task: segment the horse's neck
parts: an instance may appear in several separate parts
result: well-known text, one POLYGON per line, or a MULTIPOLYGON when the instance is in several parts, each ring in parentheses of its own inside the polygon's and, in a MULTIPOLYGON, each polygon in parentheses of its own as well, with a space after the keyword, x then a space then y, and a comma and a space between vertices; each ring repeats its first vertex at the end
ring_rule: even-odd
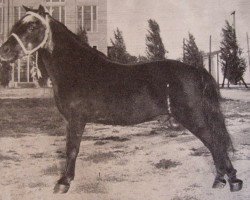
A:
POLYGON ((53 85, 57 85, 61 82, 72 81, 73 77, 77 78, 79 76, 79 72, 85 68, 85 70, 91 66, 91 62, 95 61, 95 64, 98 59, 93 59, 99 54, 93 54, 91 47, 84 46, 80 45, 76 35, 69 31, 68 29, 58 22, 51 20, 50 23, 50 34, 49 39, 44 49, 41 49, 40 52, 41 57, 47 71, 52 81, 53 85), (82 62, 79 65, 79 59, 82 62), (72 78, 68 77, 72 74, 72 78), (75 69, 80 68, 82 69, 75 69))
POLYGON ((50 38, 53 48, 51 49, 52 51, 51 53, 53 53, 53 51, 59 52, 60 51, 62 51, 62 53, 66 53, 68 51, 72 51, 75 49, 76 51, 79 47, 79 44, 76 38, 76 36, 60 23, 53 20, 51 20, 50 23, 50 28, 51 38, 50 38))

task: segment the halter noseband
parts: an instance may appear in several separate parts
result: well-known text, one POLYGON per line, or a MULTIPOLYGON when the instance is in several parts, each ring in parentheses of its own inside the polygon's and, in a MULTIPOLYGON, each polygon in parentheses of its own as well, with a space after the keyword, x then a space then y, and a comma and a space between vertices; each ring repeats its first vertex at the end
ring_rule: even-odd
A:
POLYGON ((44 47, 44 46, 46 43, 48 38, 49 32, 49 28, 48 15, 46 14, 45 20, 43 17, 36 13, 30 11, 25 14, 27 15, 31 15, 39 19, 46 27, 45 34, 42 42, 36 47, 30 50, 26 49, 26 48, 23 43, 19 37, 19 36, 14 33, 12 33, 9 37, 13 36, 17 41, 21 47, 23 51, 26 55, 29 55, 33 53, 39 49, 40 48, 44 47))

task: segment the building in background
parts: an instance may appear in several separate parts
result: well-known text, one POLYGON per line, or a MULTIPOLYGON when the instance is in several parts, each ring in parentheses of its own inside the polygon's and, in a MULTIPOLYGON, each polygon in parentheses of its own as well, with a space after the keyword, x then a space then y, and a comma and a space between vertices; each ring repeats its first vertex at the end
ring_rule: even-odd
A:
POLYGON ((210 72, 213 77, 218 84, 218 85, 222 83, 223 79, 222 68, 220 61, 220 51, 214 51, 212 52, 211 53, 211 57, 210 55, 211 61, 211 69, 209 69, 209 53, 204 53, 203 56, 204 65, 207 71, 210 72))
MULTIPOLYGON (((25 10, 23 9, 22 5, 33 8, 37 8, 40 4, 47 7, 48 10, 52 12, 52 16, 56 19, 65 24, 72 32, 77 33, 81 27, 86 29, 90 46, 92 46, 107 55, 107 0, 0 0, 0 43, 2 44, 7 38, 12 26, 16 22, 25 14, 25 10)), ((11 85, 16 86, 34 82, 30 74, 30 71, 35 64, 34 56, 30 58, 24 58, 18 61, 13 65, 11 85)))
MULTIPOLYGON (((211 74, 217 83, 218 85, 222 85, 223 81, 224 75, 222 71, 222 66, 220 56, 220 50, 216 51, 212 51, 211 54, 211 68, 209 71, 209 53, 204 53, 203 56, 204 65, 206 69, 209 73, 210 70, 211 74)), ((249 81, 250 73, 248 65, 247 64, 246 70, 243 76, 245 82, 249 85, 249 81)), ((244 86, 241 81, 239 84, 243 86, 244 86)), ((228 80, 226 79, 225 85, 227 84, 228 80)))

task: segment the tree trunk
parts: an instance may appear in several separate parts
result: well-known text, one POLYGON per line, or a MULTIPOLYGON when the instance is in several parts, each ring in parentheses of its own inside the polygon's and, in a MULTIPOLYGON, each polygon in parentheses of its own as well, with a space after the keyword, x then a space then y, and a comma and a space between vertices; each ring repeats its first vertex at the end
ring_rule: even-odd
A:
POLYGON ((225 80, 225 76, 223 77, 222 88, 224 88, 225 80))
POLYGON ((227 72, 227 66, 226 64, 223 76, 223 79, 222 88, 224 88, 225 81, 227 72))
POLYGON ((244 77, 241 77, 241 81, 242 81, 246 88, 248 88, 248 87, 243 78, 244 77))

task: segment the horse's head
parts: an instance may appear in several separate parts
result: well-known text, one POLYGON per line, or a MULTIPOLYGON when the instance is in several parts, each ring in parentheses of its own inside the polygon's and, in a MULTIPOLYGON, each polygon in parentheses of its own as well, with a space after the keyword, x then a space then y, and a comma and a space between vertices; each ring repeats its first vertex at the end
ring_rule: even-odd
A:
POLYGON ((13 27, 9 36, 7 40, 0 48, 0 59, 4 61, 12 62, 19 58, 24 57, 22 56, 28 55, 43 47, 48 39, 49 26, 48 17, 48 13, 46 12, 44 7, 40 5, 37 10, 31 9, 24 6, 26 11, 26 15, 19 20, 13 27))

